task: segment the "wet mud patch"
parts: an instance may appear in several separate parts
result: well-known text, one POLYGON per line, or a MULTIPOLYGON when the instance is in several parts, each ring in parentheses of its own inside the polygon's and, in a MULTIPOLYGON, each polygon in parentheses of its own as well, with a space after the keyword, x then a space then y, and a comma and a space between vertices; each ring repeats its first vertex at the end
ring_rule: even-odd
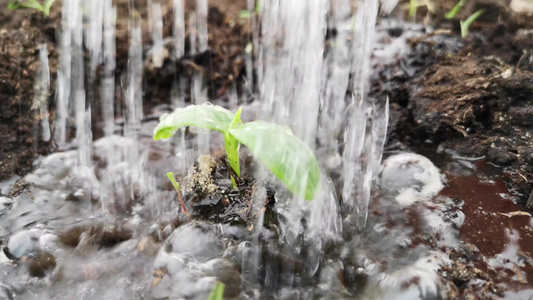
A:
POLYGON ((533 127, 528 117, 533 110, 533 105, 529 96, 533 93, 533 72, 506 76, 513 68, 490 59, 480 59, 473 57, 449 58, 427 69, 422 78, 418 80, 420 84, 411 99, 409 109, 415 130, 419 130, 417 138, 428 139, 460 154, 473 157, 486 156, 489 162, 507 168, 510 187, 522 193, 521 202, 524 203, 531 190, 530 184, 533 172, 531 153, 533 140, 531 136, 533 127))
POLYGON ((448 179, 447 187, 441 192, 441 196, 449 197, 461 203, 461 210, 465 215, 465 219, 460 229, 461 246, 447 251, 452 263, 443 266, 439 272, 444 279, 448 280, 448 287, 451 298, 472 296, 484 298, 503 297, 509 293, 532 288, 533 268, 531 257, 533 240, 531 220, 531 215, 514 202, 518 196, 509 191, 502 180, 501 176, 494 175, 494 168, 490 168, 485 161, 479 161, 474 164, 459 160, 458 162, 448 165, 446 172, 448 179))
MULTIPOLYGON (((373 79, 373 90, 371 94, 378 99, 390 98, 391 106, 391 120, 389 144, 393 145, 399 142, 409 147, 416 148, 422 143, 432 143, 454 151, 459 154, 471 157, 486 157, 489 163, 504 167, 501 173, 505 175, 505 181, 510 189, 521 194, 518 200, 521 204, 525 203, 533 188, 533 161, 531 156, 533 127, 529 117, 533 111, 531 96, 533 92, 533 73, 526 70, 528 64, 523 64, 519 70, 515 66, 522 51, 514 46, 506 52, 487 44, 483 48, 492 53, 479 53, 471 50, 476 49, 474 37, 463 40, 449 32, 436 32, 432 34, 421 34, 409 40, 411 51, 391 64, 380 66, 373 79), (501 53, 514 53, 512 58, 500 56, 501 53)), ((517 30, 505 24, 492 24, 492 29, 504 26, 509 32, 506 36, 511 46, 517 30)))
MULTIPOLYGON (((388 96, 391 103, 391 124, 389 128, 388 144, 391 149, 422 151, 435 162, 443 160, 435 156, 435 152, 445 152, 457 161, 439 164, 448 177, 447 186, 436 200, 445 197, 452 199, 460 212, 464 213, 464 223, 457 227, 459 244, 452 247, 446 246, 446 236, 437 235, 415 240, 443 252, 448 259, 440 262, 438 272, 445 286, 448 299, 471 298, 488 299, 529 295, 531 288, 531 271, 532 235, 531 216, 525 204, 531 191, 532 162, 530 156, 532 145, 530 116, 533 77, 526 64, 515 70, 515 65, 522 52, 513 41, 517 28, 501 24, 489 27, 505 34, 495 41, 478 32, 463 40, 449 31, 437 31, 431 34, 421 32, 408 40, 411 51, 398 57, 391 64, 377 65, 371 95, 382 101, 388 96), (508 44, 497 46, 490 43, 505 43, 506 38, 508 44), (480 41, 486 46, 479 50, 480 41), (432 148, 427 154, 424 149, 432 148)), ((389 33, 387 38, 394 44, 397 38, 389 33)), ((418 217, 411 220, 416 224, 421 223, 418 217)))

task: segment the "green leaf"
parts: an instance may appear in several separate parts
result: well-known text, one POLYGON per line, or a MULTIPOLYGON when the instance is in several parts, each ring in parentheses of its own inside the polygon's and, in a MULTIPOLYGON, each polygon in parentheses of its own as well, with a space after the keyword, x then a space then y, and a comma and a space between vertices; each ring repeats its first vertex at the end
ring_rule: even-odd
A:
POLYGON ((15 10, 21 8, 22 8, 22 7, 19 2, 18 0, 11 0, 13 1, 9 2, 7 8, 10 10, 15 10))
POLYGON ((261 121, 255 121, 241 125, 237 128, 230 129, 230 133, 242 143, 249 147, 258 159, 270 169, 291 191, 307 200, 313 200, 320 186, 321 178, 319 165, 312 151, 305 143, 295 136, 292 133, 287 127, 261 121))
MULTIPOLYGON (((225 146, 229 161, 236 174, 240 177, 239 150, 239 142, 227 131, 231 128, 239 127, 242 123, 240 117, 242 109, 239 109, 236 115, 225 109, 219 106, 215 106, 210 104, 204 104, 202 105, 191 105, 185 108, 178 108, 172 113, 161 116, 160 122, 154 131, 154 139, 156 140, 169 138, 180 128, 188 126, 194 126, 219 131, 223 133, 225 138, 225 146)), ((235 188, 236 185, 235 178, 232 178, 232 183, 235 188)))
POLYGON ((223 300, 224 292, 225 288, 225 284, 221 282, 217 281, 216 281, 214 285, 214 287, 209 296, 208 300, 223 300))
POLYGON ((169 138, 179 129, 188 126, 193 126, 224 132, 228 130, 235 116, 230 111, 219 106, 215 106, 210 104, 204 104, 202 105, 191 105, 185 108, 178 108, 172 113, 161 116, 160 122, 154 131, 154 139, 156 140, 169 138))
MULTIPOLYGON (((239 177, 240 177, 239 149, 239 141, 228 132, 227 131, 224 133, 225 141, 225 146, 229 162, 231 166, 239 177)), ((240 117, 242 110, 242 106, 237 112, 234 118, 229 126, 229 130, 234 129, 232 128, 237 128, 243 124, 240 117)))
POLYGON ((49 16, 49 15, 51 8, 51 7, 56 0, 47 0, 44 2, 43 9, 43 13, 46 15, 44 16, 49 16))
POLYGON ((445 18, 448 19, 452 19, 456 17, 456 16, 459 12, 464 6, 466 4, 466 0, 460 0, 454 7, 451 11, 445 14, 445 18))
POLYGON ((252 12, 248 10, 243 10, 239 11, 239 18, 244 19, 250 19, 252 16, 252 12))
POLYGON ((43 7, 40 3, 35 0, 28 0, 24 1, 18 0, 12 0, 8 5, 8 9, 13 10, 19 9, 22 8, 32 8, 41 11, 43 11, 43 7))
POLYGON ((418 0, 410 0, 410 4, 409 17, 410 18, 414 21, 415 21, 418 7, 419 5, 418 0))

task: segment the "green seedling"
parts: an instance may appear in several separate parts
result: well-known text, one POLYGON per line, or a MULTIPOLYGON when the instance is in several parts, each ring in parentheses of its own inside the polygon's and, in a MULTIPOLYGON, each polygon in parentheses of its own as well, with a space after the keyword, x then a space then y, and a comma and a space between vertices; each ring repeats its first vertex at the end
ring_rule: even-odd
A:
POLYGON ((13 10, 22 9, 26 8, 40 10, 47 18, 49 15, 51 7, 55 1, 56 0, 45 0, 44 4, 42 4, 36 0, 13 0, 8 3, 8 9, 13 10))
POLYGON ((251 11, 252 10, 243 10, 239 11, 239 18, 244 19, 250 19, 252 18, 254 14, 259 15, 260 15, 261 11, 261 1, 257 1, 255 5, 255 10, 251 11))
POLYGON ((216 281, 214 285, 214 287, 209 296, 208 300, 223 300, 224 292, 225 288, 225 284, 221 282, 217 281, 216 281))
POLYGON ((451 11, 445 14, 445 18, 448 19, 454 19, 462 8, 463 8, 466 3, 467 0, 460 0, 454 7, 451 11))
POLYGON ((461 32, 462 37, 465 38, 468 36, 469 32, 469 27, 484 13, 484 9, 480 9, 471 15, 467 20, 463 21, 460 22, 461 32))
MULTIPOLYGON (((229 133, 230 129, 234 128, 242 124, 240 117, 240 109, 235 116, 229 111, 221 107, 210 105, 202 105, 198 106, 192 105, 183 109, 179 108, 175 110, 172 114, 162 116, 159 123, 154 132, 154 139, 156 140, 169 138, 180 128, 188 126, 194 126, 218 131, 222 132, 225 138, 225 146, 230 164, 237 176, 240 176, 240 170, 238 150, 239 148, 239 142, 229 133)), ((233 177, 232 181, 233 187, 237 186, 233 177)))
POLYGON ((416 17, 417 10, 419 5, 418 0, 410 0, 410 4, 409 17, 410 18, 414 21, 416 17))
POLYGON ((180 185, 176 180, 173 173, 168 171, 167 176, 172 183, 178 195, 179 200, 182 206, 183 211, 184 211, 188 218, 190 215, 187 210, 185 204, 183 197, 183 196, 180 185))
POLYGON ((252 18, 253 12, 252 12, 248 10, 242 10, 240 11, 239 12, 239 18, 244 19, 250 19, 252 18))
MULTIPOLYGON (((288 127, 261 121, 255 121, 244 124, 241 120, 241 109, 235 114, 219 106, 209 105, 191 105, 185 108, 178 108, 171 114, 162 115, 160 122, 154 131, 154 140, 170 138, 178 129, 188 126, 194 126, 222 132, 225 138, 225 146, 229 162, 237 177, 240 177, 239 152, 240 143, 248 146, 257 158, 277 176, 293 193, 308 200, 313 200, 320 186, 321 178, 319 166, 313 153, 306 144, 294 135, 288 127)), ((233 177, 232 178, 233 187, 237 186, 233 177)))

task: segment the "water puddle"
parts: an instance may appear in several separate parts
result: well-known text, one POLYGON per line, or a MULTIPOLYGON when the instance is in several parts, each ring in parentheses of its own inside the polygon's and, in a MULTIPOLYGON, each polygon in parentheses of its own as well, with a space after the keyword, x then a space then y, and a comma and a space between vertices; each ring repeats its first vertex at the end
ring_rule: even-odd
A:
POLYGON ((448 179, 447 187, 440 194, 462 202, 461 210, 465 215, 465 220, 460 229, 461 240, 475 246, 484 259, 472 261, 476 267, 487 273, 494 282, 506 284, 511 290, 521 290, 532 286, 533 270, 531 255, 533 251, 533 230, 530 215, 514 202, 519 198, 507 189, 502 179, 490 174, 495 172, 495 167, 482 160, 466 164, 471 168, 466 168, 457 162, 448 165, 446 172, 448 179))

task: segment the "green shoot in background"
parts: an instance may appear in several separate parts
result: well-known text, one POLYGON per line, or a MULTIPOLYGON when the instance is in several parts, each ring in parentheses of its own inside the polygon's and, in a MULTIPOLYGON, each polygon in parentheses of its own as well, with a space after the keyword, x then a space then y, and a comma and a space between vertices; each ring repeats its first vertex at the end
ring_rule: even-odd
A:
POLYGON ((208 300, 223 300, 224 292, 225 288, 225 284, 221 282, 217 281, 216 281, 214 285, 214 287, 209 296, 208 300))
POLYGON ((409 18, 410 18, 414 21, 416 17, 417 10, 419 5, 418 0, 410 0, 410 5, 409 18))
POLYGON ((42 4, 36 0, 13 0, 8 3, 8 9, 13 10, 22 9, 26 8, 35 9, 41 11, 47 18, 49 15, 51 7, 55 1, 56 0, 45 0, 44 4, 42 4))
POLYGON ((185 204, 183 197, 183 196, 180 185, 176 180, 173 173, 168 171, 167 176, 172 183, 175 189, 178 194, 178 197, 184 211, 188 218, 190 215, 187 210, 185 204))
POLYGON ((471 15, 467 20, 463 21, 460 22, 461 30, 461 34, 463 38, 467 37, 469 33, 469 27, 484 13, 484 9, 480 9, 471 15))
MULTIPOLYGON (((222 132, 225 138, 225 146, 229 162, 236 175, 240 178, 239 147, 241 143, 249 147, 256 157, 265 165, 295 194, 308 200, 313 200, 320 186, 321 178, 319 166, 314 154, 305 143, 292 134, 291 130, 287 127, 261 121, 256 121, 244 124, 240 119, 241 109, 234 115, 229 111, 219 106, 205 105, 191 105, 185 108, 178 108, 171 114, 162 115, 160 122, 154 131, 154 140, 170 138, 178 129, 188 126, 194 126, 222 132)), ((232 185, 236 186, 235 179, 232 177, 232 185)))
POLYGON ((451 11, 445 14, 445 18, 448 19, 454 19, 459 12, 464 6, 465 5, 467 0, 460 0, 454 7, 451 11))

